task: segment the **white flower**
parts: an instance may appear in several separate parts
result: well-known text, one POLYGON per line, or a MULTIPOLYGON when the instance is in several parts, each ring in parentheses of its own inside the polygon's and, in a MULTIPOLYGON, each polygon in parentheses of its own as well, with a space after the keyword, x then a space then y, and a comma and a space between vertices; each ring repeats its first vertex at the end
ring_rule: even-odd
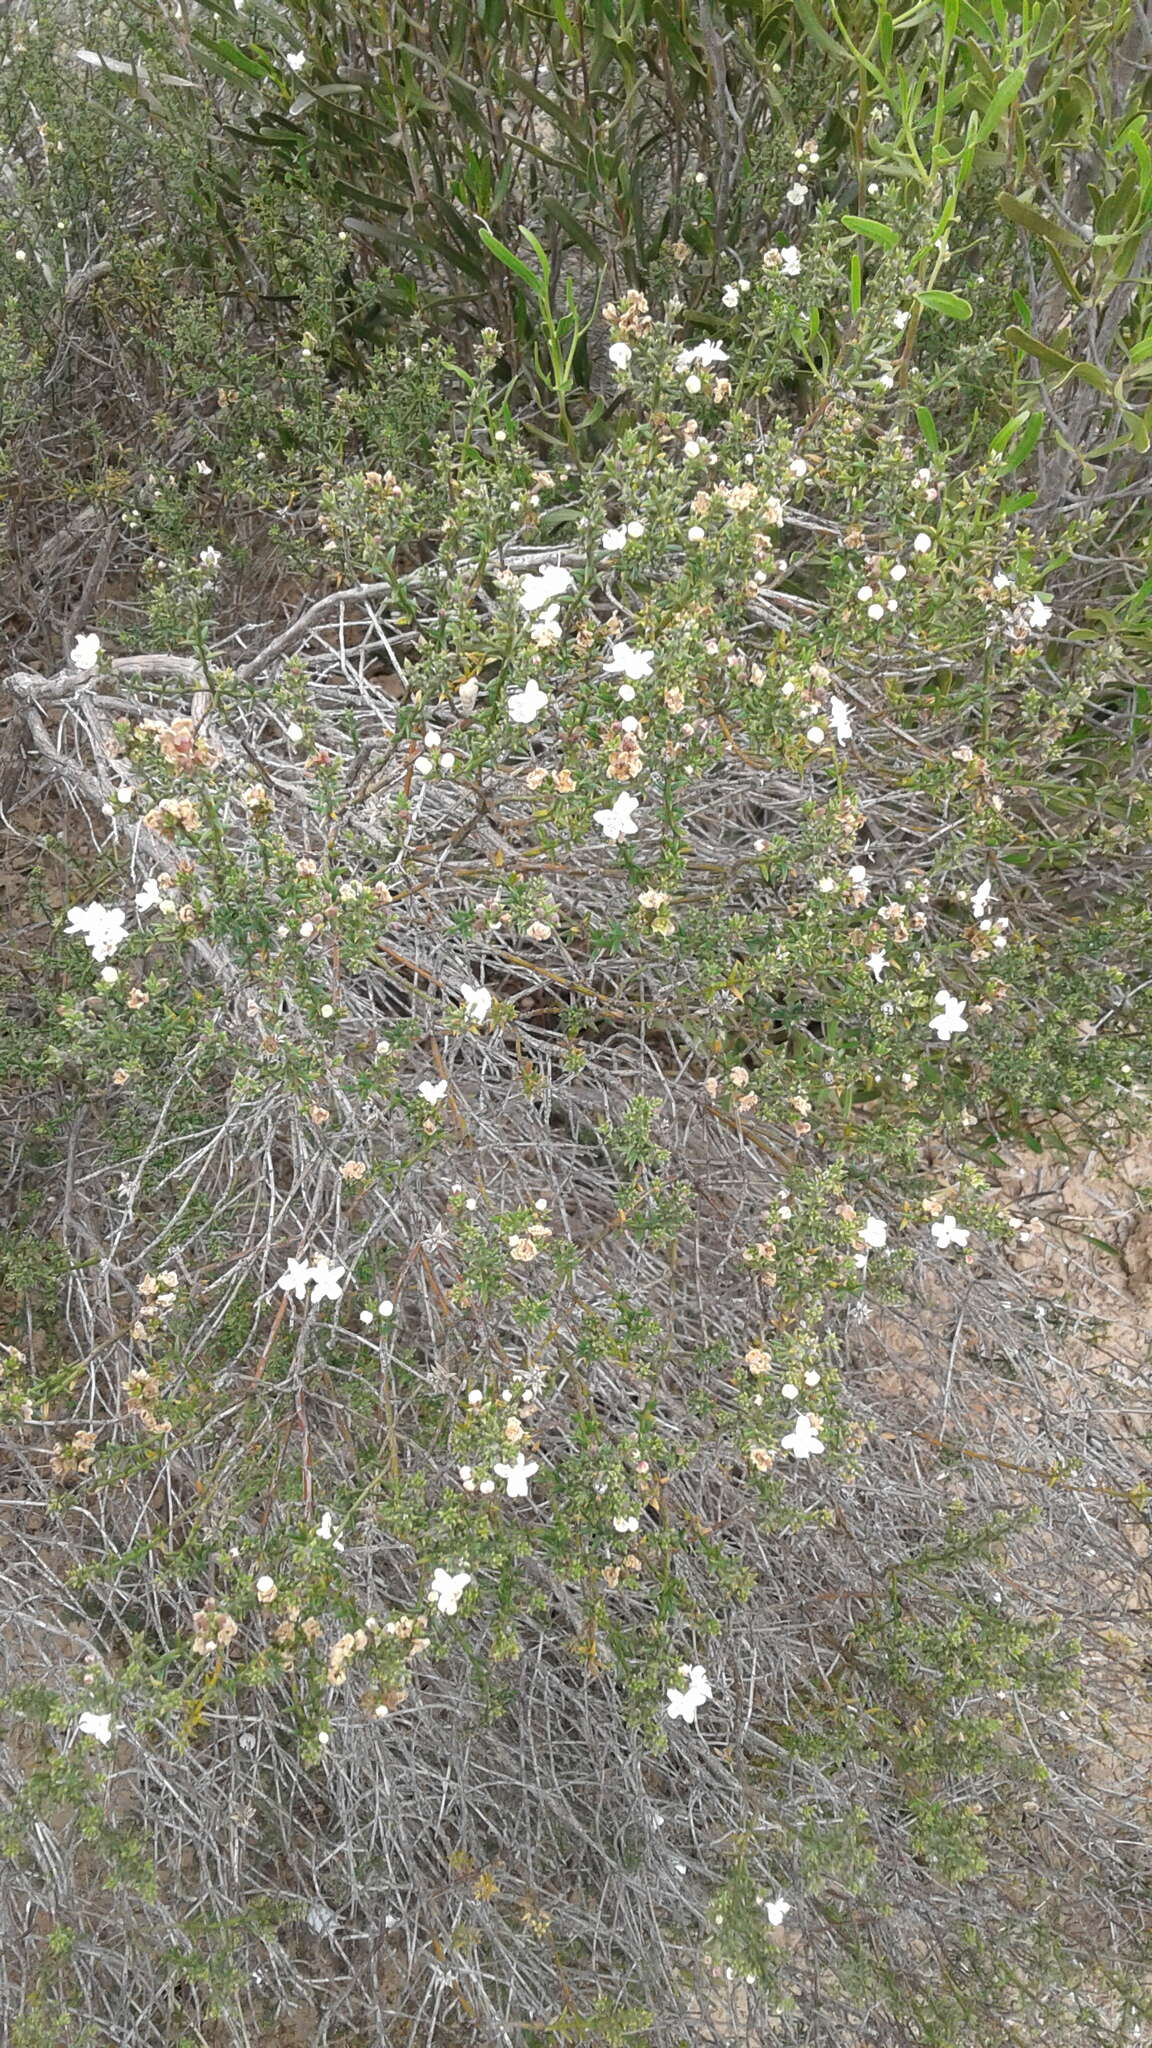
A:
POLYGON ((779 266, 781 271, 785 276, 796 277, 800 275, 801 269, 801 261, 799 249, 794 245, 788 245, 779 252, 779 266))
POLYGON ((931 550, 933 544, 932 537, 926 532, 920 531, 915 537, 912 543, 913 551, 919 554, 925 554, 931 550))
POLYGON ((632 681, 643 680, 651 675, 655 657, 653 651, 645 649, 634 649, 626 642, 617 642, 613 644, 611 660, 606 665, 605 673, 609 675, 620 674, 632 681))
POLYGON ((627 522, 626 531, 629 538, 637 539, 643 536, 645 529, 644 523, 635 518, 627 522))
POLYGON ((791 1904, 781 1896, 773 1901, 768 1902, 765 1908, 766 1916, 770 1925, 777 1928, 782 1924, 785 1916, 791 1909, 791 1904))
POLYGON ((436 1082, 426 1081, 420 1083, 417 1092, 431 1106, 438 1104, 444 1097, 447 1091, 448 1084, 446 1079, 442 1079, 436 1082))
POLYGON ((971 899, 972 916, 978 920, 984 917, 989 902, 992 894, 992 884, 990 879, 985 879, 974 892, 971 899))
POLYGON ((883 972, 888 962, 887 956, 883 949, 877 949, 868 955, 866 963, 878 983, 881 979, 883 972))
POLYGON ((1052 615, 1052 607, 1044 603, 1039 596, 1033 596, 1028 604, 1025 615, 1027 623, 1032 630, 1042 630, 1048 623, 1052 615))
POLYGON ((118 908, 109 909, 96 902, 84 908, 71 907, 65 929, 69 935, 83 937, 95 961, 105 961, 117 950, 127 937, 125 913, 118 908))
POLYGON ((221 552, 211 545, 200 551, 198 559, 201 566, 208 572, 218 567, 222 559, 221 552))
POLYGON ((627 342, 618 341, 611 344, 608 350, 608 358, 613 367, 620 369, 626 369, 632 360, 633 352, 627 342))
POLYGON ((668 1687, 666 1713, 671 1720, 681 1719, 690 1724, 695 1722, 698 1708, 713 1698, 713 1691, 703 1666, 696 1665, 691 1667, 681 1666, 681 1675, 686 1678, 688 1684, 682 1689, 668 1687))
POLYGON ((529 573, 522 577, 519 598, 520 607, 526 613, 533 613, 576 588, 574 579, 570 571, 558 565, 546 565, 539 573, 529 573))
POLYGON ((306 53, 301 50, 287 53, 284 60, 288 69, 296 73, 302 71, 307 61, 306 53))
POLYGON ((258 1601, 262 1604, 270 1604, 276 1597, 278 1588, 274 1579, 269 1574, 263 1574, 255 1580, 255 1590, 258 1601))
POLYGON ((511 693, 507 700, 508 717, 517 724, 529 724, 537 718, 548 703, 548 695, 540 687, 535 677, 529 677, 522 691, 511 693))
POLYGON ((883 1249, 887 1243, 887 1225, 883 1220, 874 1216, 869 1216, 858 1233, 861 1242, 870 1248, 883 1249))
POLYGON ((490 991, 480 985, 465 984, 461 985, 460 991, 468 1020, 482 1025, 490 1013, 494 1000, 490 991))
POLYGON ((325 1509, 315 1532, 318 1540, 331 1544, 334 1551, 342 1553, 345 1547, 339 1532, 335 1527, 331 1511, 325 1509))
POLYGON ((98 635, 94 633, 80 634, 74 642, 69 658, 70 667, 86 671, 96 668, 101 649, 101 641, 98 635))
POLYGON ((790 1452, 796 1460, 804 1460, 815 1454, 822 1454, 825 1447, 817 1433, 818 1419, 809 1414, 800 1414, 796 1416, 793 1430, 780 1440, 781 1447, 790 1452))
POLYGON ((637 1532, 639 1528, 639 1519, 635 1516, 613 1516, 612 1527, 616 1533, 629 1534, 637 1532))
POLYGON ((106 1746, 112 1738, 112 1716, 108 1713, 102 1714, 87 1710, 79 1715, 77 1723, 78 1733, 90 1736, 106 1746))
POLYGON ((969 1027, 963 1015, 967 1002, 952 997, 947 991, 940 989, 934 1000, 940 1012, 929 1020, 929 1029, 936 1032, 941 1042, 947 1042, 952 1036, 964 1033, 969 1027))
POLYGON ((293 1293, 301 1302, 305 1297, 306 1290, 312 1279, 312 1269, 309 1262, 290 1257, 285 1271, 279 1278, 276 1284, 287 1293, 293 1293))
POLYGON ((722 304, 726 309, 731 310, 738 308, 741 294, 736 283, 731 283, 724 288, 721 297, 722 304))
POLYGON ((311 1274, 312 1284, 312 1301, 314 1305, 325 1300, 339 1301, 343 1292, 342 1281, 347 1270, 343 1265, 332 1262, 322 1253, 314 1261, 311 1274))
POLYGON ((851 737, 852 731, 850 709, 845 701, 836 696, 831 696, 828 717, 837 741, 842 743, 851 737))
POLYGON ((563 631, 559 618, 559 605, 553 602, 535 620, 529 630, 530 639, 537 648, 550 648, 559 644, 563 631))
POLYGON ((803 183, 798 181, 788 188, 785 196, 787 203, 793 206, 800 206, 805 202, 808 196, 808 187, 803 183))
POLYGON ((460 1599, 467 1587, 473 1583, 473 1575, 464 1570, 454 1574, 441 1567, 434 1570, 429 1591, 429 1598, 439 1613, 450 1617, 457 1613, 460 1599))
POLYGON ((522 1451, 517 1453, 515 1463, 510 1465, 498 1462, 493 1465, 494 1472, 506 1482, 506 1493, 508 1498, 529 1498, 529 1481, 539 1468, 536 1462, 526 1461, 522 1451))
POLYGON ((931 1224, 931 1233, 938 1247, 944 1251, 954 1245, 964 1247, 969 1243, 970 1231, 959 1227, 954 1214, 946 1213, 943 1218, 931 1224))
POLYGON ((594 819, 608 840, 616 844, 624 837, 635 835, 639 829, 635 821, 635 813, 639 807, 639 799, 627 792, 621 792, 611 807, 601 809, 594 812, 594 819))
POLYGON ((600 540, 601 548, 607 552, 614 552, 621 551, 626 545, 628 537, 627 525, 622 525, 618 527, 606 529, 602 534, 600 540))
POLYGON ((161 891, 158 880, 154 877, 150 877, 135 897, 135 906, 140 913, 155 908, 168 912, 174 911, 176 907, 174 899, 161 891))
POLYGON ((676 360, 674 366, 677 373, 682 373, 695 367, 709 367, 717 363, 729 361, 728 354, 717 340, 707 339, 689 349, 682 351, 676 360))

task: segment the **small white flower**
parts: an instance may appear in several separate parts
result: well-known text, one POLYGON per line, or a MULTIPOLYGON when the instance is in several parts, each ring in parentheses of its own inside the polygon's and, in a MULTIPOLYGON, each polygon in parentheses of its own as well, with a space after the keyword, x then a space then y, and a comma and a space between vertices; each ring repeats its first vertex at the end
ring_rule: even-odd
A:
POLYGON ((287 53, 284 60, 288 69, 296 73, 302 71, 307 61, 306 53, 301 50, 287 53))
POLYGON ((606 666, 605 673, 609 675, 622 674, 632 681, 643 680, 651 675, 655 657, 653 651, 645 649, 634 649, 624 640, 613 645, 611 658, 606 666))
POLYGON ((817 1419, 809 1414, 800 1414, 795 1418, 794 1429, 780 1440, 781 1448, 790 1452, 795 1459, 802 1460, 823 1453, 825 1447, 817 1433, 817 1419))
POLYGON ((888 1234, 886 1224, 882 1219, 869 1215, 858 1234, 862 1243, 873 1249, 881 1249, 886 1246, 888 1234))
POLYGON ((287 1293, 292 1293, 301 1302, 305 1297, 306 1290, 312 1279, 312 1269, 309 1262, 289 1257, 285 1271, 275 1283, 287 1293))
POLYGON ((970 1231, 958 1226, 955 1216, 947 1212, 942 1218, 931 1225, 931 1235, 940 1249, 945 1250, 954 1245, 964 1247, 969 1243, 970 1231))
POLYGON ((1010 589, 1012 585, 1012 580, 1005 572, 999 571, 993 575, 991 580, 993 588, 1000 592, 1010 589))
POLYGON ((334 1551, 342 1553, 345 1547, 338 1530, 336 1529, 331 1511, 325 1509, 315 1532, 318 1540, 331 1544, 334 1551))
POLYGON ((709 367, 729 360, 727 353, 721 344, 716 340, 709 339, 681 352, 674 363, 675 371, 679 374, 697 367, 709 367))
POLYGON ((448 1083, 445 1078, 435 1082, 425 1081, 420 1084, 417 1091, 427 1104, 433 1106, 442 1101, 447 1092, 448 1083))
POLYGON ((850 708, 845 701, 834 695, 830 700, 828 718, 837 741, 843 743, 851 737, 852 731, 850 708))
POLYGON ((703 1666, 681 1667, 681 1675, 688 1681, 683 1689, 671 1687, 667 1689, 667 1717, 673 1720, 680 1719, 689 1724, 695 1723, 698 1708, 714 1697, 712 1688, 703 1666))
POLYGON ((548 696, 540 687, 535 677, 530 676, 522 690, 509 695, 506 708, 510 719, 516 724, 529 724, 539 716, 549 701, 548 696))
POLYGON ((529 630, 529 637, 535 647, 542 648, 549 648, 557 646, 562 638, 563 630, 559 616, 559 605, 553 602, 534 621, 529 630))
POLYGON ((262 1574, 255 1580, 255 1590, 258 1601, 262 1604, 269 1604, 275 1599, 278 1589, 275 1581, 269 1574, 262 1574))
POLYGON ((627 543, 628 535, 626 524, 621 526, 607 529, 601 534, 600 541, 601 548, 606 552, 612 553, 623 550, 627 543))
POLYGON ((813 725, 807 729, 805 736, 809 743, 815 746, 821 745, 825 738, 825 731, 820 725, 813 725))
POLYGON ((643 536, 645 529, 644 523, 635 518, 627 522, 626 531, 629 538, 637 539, 643 536))
POLYGON ((800 253, 796 245, 788 245, 779 252, 780 261, 779 266, 782 273, 786 276, 795 278, 801 274, 801 262, 800 253))
POLYGON ((608 358, 613 367, 620 369, 626 369, 632 360, 633 352, 629 344, 623 341, 618 341, 611 344, 608 350, 608 358))
POLYGON ((929 1019, 929 1029, 935 1031, 941 1042, 947 1042, 954 1036, 966 1032, 969 1027, 963 1015, 967 1002, 955 998, 941 988, 934 999, 940 1013, 929 1019))
POLYGON ((69 911, 65 929, 69 935, 83 937, 94 959, 101 962, 107 960, 127 938, 126 914, 118 908, 109 909, 97 902, 85 907, 72 907, 69 911))
POLYGON ((1030 600, 1025 613, 1027 623, 1031 629, 1038 631, 1042 630, 1046 627, 1052 616, 1052 607, 1044 603, 1039 596, 1034 595, 1030 600))
POLYGON ((891 568, 889 572, 890 580, 897 583, 902 582, 907 577, 907 568, 903 563, 897 562, 891 568))
POLYGON ((793 206, 799 206, 805 203, 808 196, 808 187, 803 183, 797 180, 788 189, 785 195, 787 203, 793 206))
POLYGON ((429 1591, 429 1599, 441 1615, 452 1616, 457 1613, 460 1599, 467 1587, 473 1583, 473 1575, 463 1570, 454 1574, 439 1566, 434 1570, 429 1591))
POLYGON ((765 1908, 766 1916, 770 1925, 774 1927, 781 1926, 786 1915, 791 1909, 791 1904, 781 1896, 773 1901, 768 1902, 765 1908))
POLYGON ((511 1465, 499 1462, 493 1464, 494 1473, 505 1481, 507 1498, 528 1498, 530 1493, 529 1481, 539 1468, 536 1462, 526 1460, 522 1451, 518 1452, 515 1462, 511 1465))
POLYGON ((218 567, 222 559, 221 553, 213 546, 209 546, 200 551, 198 559, 201 567, 208 571, 213 571, 218 567))
POLYGON ((888 958, 883 949, 876 949, 867 956, 866 963, 878 983, 881 980, 884 970, 888 963, 888 958))
POLYGON ((721 295, 722 304, 728 311, 738 308, 740 301, 740 292, 738 286, 734 283, 730 283, 724 289, 721 295))
POLYGON ((101 649, 101 638, 95 633, 80 634, 74 642, 69 658, 70 666, 76 669, 86 671, 94 669, 97 665, 101 649))
POLYGON ((325 1300, 339 1301, 343 1292, 342 1282, 347 1270, 344 1266, 330 1261, 325 1255, 321 1254, 314 1261, 311 1269, 312 1293, 311 1298, 313 1305, 325 1300))
POLYGON ((106 1746, 112 1739, 112 1716, 108 1713, 98 1713, 87 1710, 79 1715, 77 1723, 78 1733, 90 1736, 106 1746))
POLYGON ((932 538, 927 532, 921 531, 915 537, 912 543, 913 551, 919 554, 925 554, 929 552, 934 544, 932 538))
POLYGON ((859 587, 856 593, 857 600, 862 603, 866 604, 870 602, 874 595, 873 586, 867 583, 859 587))
POLYGON ((974 892, 971 899, 972 916, 978 920, 983 918, 992 894, 992 884, 990 879, 985 879, 974 892))
POLYGON ((594 820, 600 827, 606 839, 618 844, 622 838, 636 834, 639 828, 635 821, 635 814, 639 807, 639 800, 628 792, 621 792, 611 807, 604 808, 593 812, 594 820))
POLYGON ((156 877, 149 877, 134 899, 136 909, 141 913, 155 908, 167 912, 173 911, 176 907, 174 899, 162 892, 156 877))
POLYGON ((492 1009, 494 999, 490 991, 482 986, 465 983, 461 985, 460 991, 466 1014, 469 1020, 478 1024, 483 1024, 492 1009))
POLYGON ((546 565, 539 573, 530 573, 523 576, 519 596, 520 607, 526 613, 533 613, 576 588, 574 578, 569 570, 558 565, 546 565))
POLYGON ((705 529, 698 525, 694 525, 687 528, 686 539, 691 542, 697 543, 705 539, 705 529))
POLYGON ((612 1526, 615 1532, 622 1534, 628 1534, 637 1532, 639 1528, 639 1519, 635 1516, 613 1516, 612 1526))

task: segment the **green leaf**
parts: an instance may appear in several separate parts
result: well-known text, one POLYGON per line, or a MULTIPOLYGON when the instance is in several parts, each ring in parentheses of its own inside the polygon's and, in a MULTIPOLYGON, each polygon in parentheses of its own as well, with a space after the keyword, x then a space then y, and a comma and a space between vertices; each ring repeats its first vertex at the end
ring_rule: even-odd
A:
POLYGON ((852 231, 863 236, 889 250, 898 245, 900 238, 896 230, 887 224, 875 221, 868 218, 846 214, 841 217, 841 224, 852 231))
POLYGON ((1004 339, 1025 352, 1034 356, 1048 367, 1066 374, 1073 368, 1073 359, 1014 324, 1004 330, 1004 339))
POLYGON ((485 248, 501 262, 538 296, 542 288, 542 279, 536 274, 484 224, 478 227, 479 238, 485 248))
POLYGON ((996 91, 981 117, 971 147, 976 148, 986 139, 1018 97, 1027 77, 1027 66, 1020 65, 1008 74, 996 91))
POLYGON ((939 453, 940 443, 935 423, 929 408, 918 404, 915 408, 915 415, 923 438, 926 444, 933 453, 939 453))
POLYGON ((1011 443, 1002 466, 1003 474, 1009 474, 1021 465, 1028 458, 1040 437, 1044 426, 1044 414, 1040 411, 1032 411, 1016 439, 1011 443))
POLYGON ((569 209, 551 196, 545 196, 542 200, 542 211, 559 226, 575 245, 582 249, 595 263, 602 264, 605 260, 605 253, 592 236, 569 209))
POLYGON ((1001 192, 996 203, 1004 216, 1015 224, 1053 247, 1085 248, 1085 242, 1072 231, 1050 220, 1036 208, 1011 194, 1001 192))
POLYGON ((916 294, 920 305, 927 309, 958 320, 969 320, 972 316, 972 307, 968 300, 955 293, 945 290, 929 289, 916 294))

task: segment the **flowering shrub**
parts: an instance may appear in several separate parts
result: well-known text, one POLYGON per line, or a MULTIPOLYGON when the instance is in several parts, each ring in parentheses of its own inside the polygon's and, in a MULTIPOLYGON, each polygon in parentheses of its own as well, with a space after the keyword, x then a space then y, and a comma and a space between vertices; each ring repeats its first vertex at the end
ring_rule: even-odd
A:
POLYGON ((3 975, 12 1028, 3 1068, 21 1144, 2 1259, 0 1399, 11 1478, 4 1713, 9 1942, 28 2042, 80 2037, 257 2040, 303 2010, 315 2039, 523 2040, 1003 2043, 1117 2044, 1148 2014, 1139 1979, 1139 1885, 1127 1798, 1088 1773, 1065 1560, 1091 1541, 1103 1577, 1145 1509, 1140 1456, 1053 1399, 1051 1338, 1028 1321, 1010 1255, 1033 1227, 1000 1193, 1001 1152, 1073 1114, 1106 1141, 1147 1115, 1146 703, 1128 673, 1127 557, 1083 584, 1100 508, 1074 504, 1058 532, 1030 519, 1015 442, 982 424, 1001 281, 971 284, 972 333, 925 271, 919 208, 879 193, 865 270, 859 216, 802 227, 821 152, 800 146, 776 197, 785 225, 697 298, 620 289, 601 323, 612 429, 564 436, 508 395, 491 331, 466 363, 424 356, 448 421, 410 477, 368 458, 372 406, 304 472, 272 468, 264 508, 294 473, 315 590, 280 631, 225 626, 221 548, 158 483, 133 513, 155 632, 68 631, 62 662, 13 672, 5 800, 36 853, 3 975), (911 1367, 898 1335, 929 1328, 911 1367))

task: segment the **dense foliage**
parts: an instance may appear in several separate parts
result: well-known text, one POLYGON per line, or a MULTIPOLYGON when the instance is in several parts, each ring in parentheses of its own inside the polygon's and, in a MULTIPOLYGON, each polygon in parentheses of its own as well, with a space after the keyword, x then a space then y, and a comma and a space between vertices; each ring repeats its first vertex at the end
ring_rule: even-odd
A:
POLYGON ((0 1996, 16 2048, 239 2043, 757 2043, 1120 2048, 1147 2024, 1147 1870, 1129 1799, 1094 1759, 1109 1740, 1075 1616, 1109 1610, 1146 1510, 1146 1433, 1108 1434, 1077 1401, 1012 1264, 1036 1227, 1001 1192, 1007 1147, 1120 1139, 1145 1121, 1149 1021, 1147 471, 1152 368, 1146 22, 1140 8, 712 6, 649 0, 555 7, 290 5, 103 9, 5 23, 8 243, 0 252, 0 396, 10 508, 1 800, 11 828, 1 1070, 12 1144, 0 1265, 0 1403, 5 1449, 0 1996))

